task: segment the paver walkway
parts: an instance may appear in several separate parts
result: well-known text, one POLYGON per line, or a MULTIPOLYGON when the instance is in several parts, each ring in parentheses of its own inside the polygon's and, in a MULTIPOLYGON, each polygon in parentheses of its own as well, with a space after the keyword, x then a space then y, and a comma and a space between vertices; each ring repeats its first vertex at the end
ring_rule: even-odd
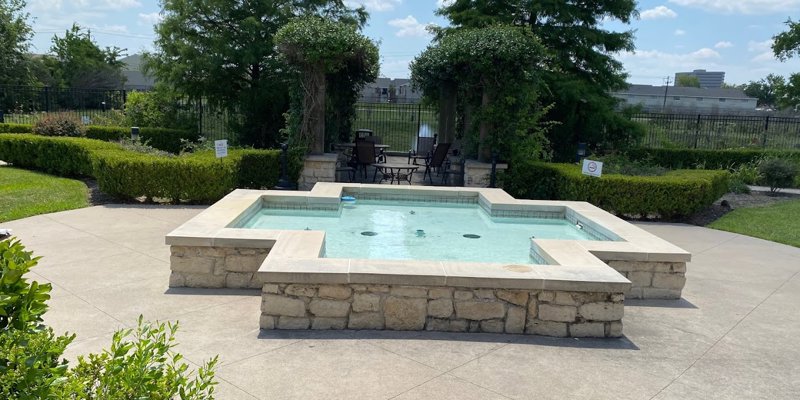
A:
POLYGON ((149 319, 180 320, 179 349, 195 365, 216 354, 221 355, 219 395, 221 399, 603 399, 800 399, 800 249, 725 232, 678 224, 639 224, 645 229, 694 253, 683 298, 677 301, 626 301, 625 339, 560 339, 513 335, 351 331, 329 332, 262 332, 258 330, 259 291, 168 289, 169 253, 163 235, 196 214, 202 208, 119 205, 87 208, 5 223, 37 254, 45 257, 34 270, 37 278, 54 283, 54 291, 46 321, 58 331, 76 332, 79 338, 68 350, 69 357, 107 347, 113 330, 134 324, 139 313, 149 319))

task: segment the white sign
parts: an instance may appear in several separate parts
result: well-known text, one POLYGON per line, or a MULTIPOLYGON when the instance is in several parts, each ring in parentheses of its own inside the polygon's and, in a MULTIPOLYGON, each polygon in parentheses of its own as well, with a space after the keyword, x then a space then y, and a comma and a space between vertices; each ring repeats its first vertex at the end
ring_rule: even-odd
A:
POLYGON ((228 154, 228 145, 227 140, 215 140, 215 149, 216 157, 219 158, 226 157, 228 154))
POLYGON ((595 161, 587 159, 583 159, 582 174, 596 177, 600 177, 602 174, 603 163, 599 161, 595 161))

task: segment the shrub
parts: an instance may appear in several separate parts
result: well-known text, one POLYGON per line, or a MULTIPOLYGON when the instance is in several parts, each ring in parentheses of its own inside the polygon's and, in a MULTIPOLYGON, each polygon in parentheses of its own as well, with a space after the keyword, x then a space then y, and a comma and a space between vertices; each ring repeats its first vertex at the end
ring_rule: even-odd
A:
POLYGON ((789 161, 782 159, 768 159, 761 163, 759 167, 759 172, 761 173, 763 182, 770 187, 771 193, 775 193, 782 188, 789 187, 794 184, 794 181, 797 174, 797 167, 789 161))
POLYGON ((159 156, 164 157, 171 157, 175 156, 174 154, 161 150, 155 148, 149 145, 149 141, 142 141, 141 138, 135 140, 128 138, 122 138, 119 142, 120 146, 125 150, 139 153, 159 156))
POLYGON ((122 151, 118 144, 94 140, 79 138, 48 137, 26 134, 0 134, 0 159, 13 164, 18 167, 40 170, 51 174, 70 177, 81 176, 93 176, 92 153, 99 150, 122 151))
POLYGON ((640 176, 604 175, 600 178, 594 178, 582 175, 578 165, 530 162, 514 165, 503 177, 503 187, 512 195, 518 198, 587 201, 612 213, 637 217, 656 215, 666 219, 690 215, 713 203, 728 190, 728 173, 724 171, 684 170, 672 171, 657 177, 640 176))
POLYGON ((0 133, 33 133, 33 126, 25 124, 12 124, 0 123, 0 133))
POLYGON ((121 330, 114 333, 110 349, 106 350, 99 354, 90 354, 87 358, 79 357, 77 365, 70 371, 67 382, 63 387, 59 397, 68 398, 107 399, 107 400, 145 398, 155 400, 169 400, 179 397, 184 400, 195 399, 213 399, 214 389, 214 369, 218 360, 216 356, 198 369, 193 379, 189 379, 188 365, 182 362, 182 356, 171 350, 176 344, 175 334, 178 328, 178 323, 146 323, 140 315, 136 330, 121 330), (131 335, 133 340, 128 339, 131 335))
POLYGON ((45 399, 54 398, 54 392, 59 384, 63 384, 68 368, 67 361, 62 358, 65 349, 75 339, 74 335, 56 336, 51 328, 25 330, 11 330, 0 332, 0 378, 0 398, 7 399, 45 399))
POLYGON ((623 154, 618 153, 595 158, 599 161, 603 162, 603 168, 605 173, 635 176, 660 176, 667 172, 666 168, 652 164, 649 159, 637 160, 632 160, 623 154))
MULTIPOLYGON (((140 140, 146 142, 152 147, 161 150, 176 154, 180 152, 183 139, 196 140, 197 138, 188 131, 172 129, 141 127, 139 135, 140 140)), ((86 136, 89 138, 107 141, 118 141, 123 139, 130 138, 131 132, 130 128, 122 127, 92 126, 87 128, 86 136)))
POLYGON ((658 148, 651 149, 639 148, 626 150, 626 155, 633 160, 648 160, 651 164, 671 169, 693 168, 698 165, 703 164, 706 169, 729 169, 743 164, 755 162, 766 157, 788 159, 800 163, 800 151, 790 150, 763 150, 751 149, 717 150, 658 148))
POLYGON ((195 121, 188 110, 189 106, 181 103, 179 96, 164 86, 159 86, 153 91, 147 92, 131 91, 126 97, 125 110, 128 126, 151 127, 161 127, 181 129, 189 129, 196 125, 195 121))
POLYGON ((38 263, 39 257, 33 257, 32 252, 26 251, 24 246, 16 239, 0 241, 0 332, 11 329, 24 330, 36 327, 41 323, 43 314, 47 311, 46 301, 50 298, 51 285, 28 281, 24 275, 38 263))
POLYGON ((79 137, 84 136, 85 132, 83 124, 76 118, 67 114, 50 113, 40 118, 34 125, 33 132, 40 135, 49 136, 56 136, 79 137))

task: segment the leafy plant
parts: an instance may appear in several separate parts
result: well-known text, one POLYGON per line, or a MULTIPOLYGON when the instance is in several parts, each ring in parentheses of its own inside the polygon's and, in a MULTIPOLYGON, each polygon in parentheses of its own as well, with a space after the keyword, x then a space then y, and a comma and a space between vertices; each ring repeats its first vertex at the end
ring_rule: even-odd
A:
POLYGON ((149 145, 149 140, 144 140, 144 141, 140 138, 135 140, 128 138, 122 138, 119 142, 121 147, 126 150, 134 152, 139 153, 162 157, 169 157, 174 156, 174 154, 161 150, 155 148, 149 145))
POLYGON ((188 366, 181 355, 172 351, 176 344, 175 335, 178 329, 178 323, 148 323, 140 315, 137 328, 121 330, 114 333, 110 348, 99 354, 91 354, 87 357, 79 357, 77 365, 70 370, 67 382, 59 396, 63 398, 116 400, 143 398, 154 400, 168 400, 176 397, 185 400, 213 399, 215 382, 213 372, 219 358, 214 357, 197 370, 195 376, 191 380, 188 366))
POLYGON ((51 284, 40 284, 36 281, 30 282, 23 276, 36 266, 40 257, 34 257, 32 252, 26 250, 19 240, 13 238, 9 240, 0 241, 0 332, 10 329, 22 330, 38 326, 42 320, 42 316, 47 309, 46 301, 50 299, 51 284))
POLYGON ((616 174, 632 176, 659 176, 663 175, 668 171, 666 168, 654 165, 647 159, 641 160, 632 160, 624 154, 620 153, 615 153, 600 157, 594 157, 599 161, 603 162, 604 173, 611 174, 616 174))
POLYGON ((770 192, 775 193, 777 192, 782 188, 790 187, 794 182, 797 172, 797 167, 786 159, 768 159, 761 163, 759 167, 759 171, 763 177, 762 181, 770 187, 770 192))
POLYGON ((208 140, 204 137, 200 137, 197 141, 194 141, 186 139, 180 139, 180 153, 181 155, 200 151, 213 150, 215 146, 213 141, 208 140))
POLYGON ((75 335, 56 336, 51 328, 42 329, 10 330, 0 332, 0 398, 7 399, 42 399, 53 398, 58 386, 64 384, 68 368, 67 361, 62 358, 65 349, 74 340, 75 335))
POLYGON ((40 135, 49 136, 57 136, 80 137, 85 135, 85 130, 83 124, 76 118, 68 114, 60 113, 48 113, 37 121, 33 128, 33 132, 40 135))

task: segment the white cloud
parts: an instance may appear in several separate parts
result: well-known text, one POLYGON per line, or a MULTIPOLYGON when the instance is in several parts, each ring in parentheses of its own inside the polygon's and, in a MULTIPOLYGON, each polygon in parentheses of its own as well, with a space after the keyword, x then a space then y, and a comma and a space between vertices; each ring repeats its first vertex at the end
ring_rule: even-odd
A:
POLYGON ((668 0, 672 3, 682 6, 698 8, 708 11, 725 14, 766 14, 779 13, 784 15, 790 11, 800 9, 800 0, 668 0))
POLYGON ((677 36, 682 36, 686 34, 686 31, 681 29, 677 29, 674 31, 674 35, 677 36))
POLYGON ((642 11, 640 14, 641 19, 645 20, 649 19, 672 18, 676 18, 678 14, 674 11, 665 6, 661 5, 654 8, 642 11))
POLYGON ((380 12, 393 10, 395 6, 401 4, 403 0, 348 0, 344 2, 348 6, 353 7, 364 6, 367 10, 372 11, 380 12))
POLYGON ((138 13, 140 24, 145 25, 154 25, 161 22, 163 20, 163 16, 158 12, 151 13, 138 13))
POLYGON ((628 61, 635 61, 652 63, 672 67, 690 67, 694 65, 710 62, 721 58, 721 55, 715 50, 708 48, 703 48, 689 53, 669 53, 656 50, 646 50, 631 52, 625 52, 620 54, 620 59, 628 61))
POLYGON ((61 9, 63 4, 62 0, 30 0, 29 5, 30 9, 34 11, 44 12, 53 11, 57 11, 61 9))
POLYGON ((729 48, 734 47, 733 43, 729 41, 721 41, 717 43, 716 43, 714 47, 718 49, 729 48))
POLYGON ((120 10, 124 9, 140 7, 142 4, 137 0, 103 0, 101 7, 114 10, 120 10))
POLYGON ((399 37, 421 37, 428 36, 429 32, 426 30, 427 25, 418 22, 416 18, 409 14, 407 17, 400 19, 394 19, 389 21, 388 24, 393 27, 400 29, 394 34, 399 37))
POLYGON ((773 39, 769 39, 764 41, 759 42, 755 41, 748 41, 748 52, 757 53, 750 61, 761 63, 775 61, 776 59, 772 50, 773 39))
POLYGON ((437 7, 439 8, 452 5, 455 1, 456 0, 437 0, 437 7))

